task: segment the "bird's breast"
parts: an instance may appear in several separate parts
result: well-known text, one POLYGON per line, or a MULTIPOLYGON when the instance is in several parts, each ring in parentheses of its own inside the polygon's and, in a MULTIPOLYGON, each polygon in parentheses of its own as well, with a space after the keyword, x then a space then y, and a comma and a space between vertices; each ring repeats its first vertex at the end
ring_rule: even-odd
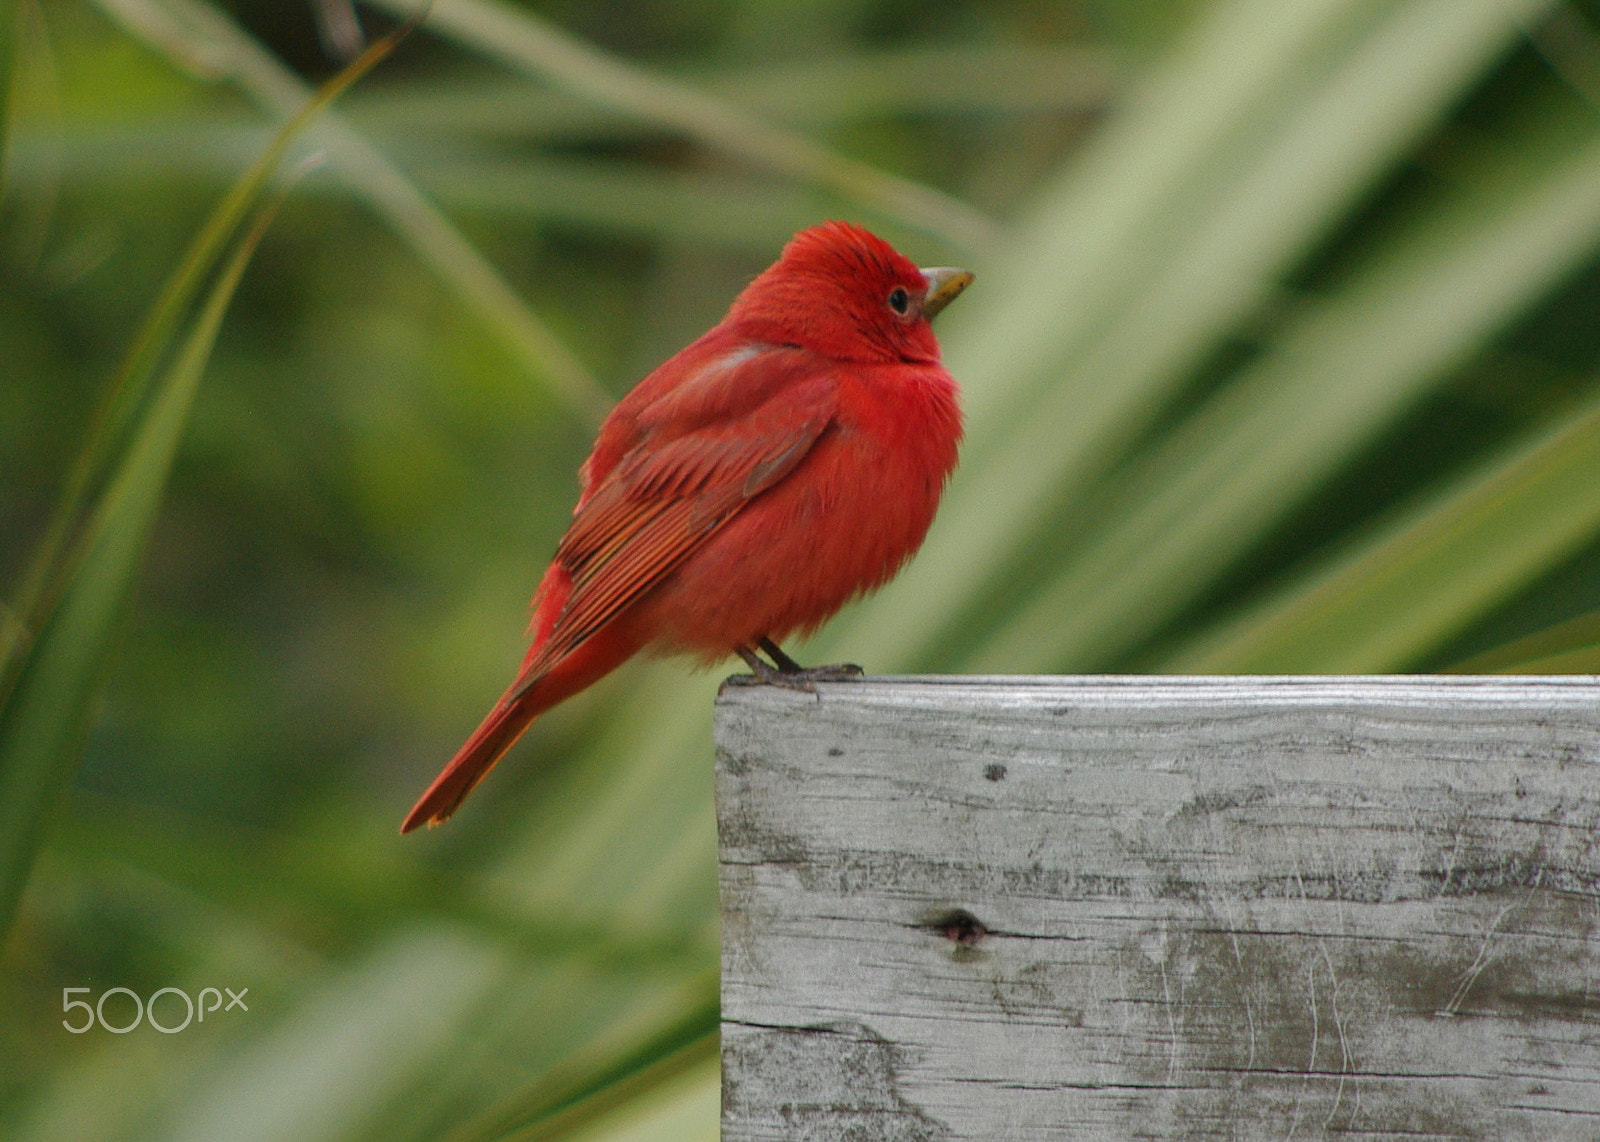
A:
POLYGON ((883 585, 922 544, 955 461, 961 433, 954 383, 942 369, 893 365, 881 376, 853 377, 841 385, 838 415, 792 473, 750 502, 692 554, 644 606, 643 618, 662 649, 691 651, 713 659, 760 638, 809 633, 850 600, 883 585))

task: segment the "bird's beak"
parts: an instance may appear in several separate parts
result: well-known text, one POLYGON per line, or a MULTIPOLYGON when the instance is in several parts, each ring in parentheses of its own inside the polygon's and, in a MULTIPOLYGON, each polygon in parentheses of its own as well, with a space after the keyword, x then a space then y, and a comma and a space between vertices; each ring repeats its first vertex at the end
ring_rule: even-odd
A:
POLYGON ((920 269, 927 283, 921 306, 921 314, 930 319, 940 312, 974 280, 974 274, 964 269, 945 267, 920 269))

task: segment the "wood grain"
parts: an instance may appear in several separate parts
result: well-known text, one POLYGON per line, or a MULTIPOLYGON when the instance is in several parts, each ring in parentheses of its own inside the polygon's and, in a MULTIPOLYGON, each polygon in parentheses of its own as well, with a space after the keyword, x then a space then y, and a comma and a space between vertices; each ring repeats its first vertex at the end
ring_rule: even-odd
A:
POLYGON ((715 716, 723 936, 724 1137, 728 1142, 977 1139, 1598 1139, 1600 1128, 1600 686, 1594 678, 1097 678, 883 678, 821 687, 817 697, 765 687, 724 687, 715 716))

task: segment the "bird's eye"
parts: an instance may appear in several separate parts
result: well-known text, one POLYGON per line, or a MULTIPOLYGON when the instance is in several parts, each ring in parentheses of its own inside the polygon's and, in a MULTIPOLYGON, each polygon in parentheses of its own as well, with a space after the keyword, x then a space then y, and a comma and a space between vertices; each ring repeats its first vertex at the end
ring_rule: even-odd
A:
POLYGON ((888 295, 887 304, 898 314, 903 315, 907 313, 909 305, 909 295, 903 287, 897 287, 888 295))

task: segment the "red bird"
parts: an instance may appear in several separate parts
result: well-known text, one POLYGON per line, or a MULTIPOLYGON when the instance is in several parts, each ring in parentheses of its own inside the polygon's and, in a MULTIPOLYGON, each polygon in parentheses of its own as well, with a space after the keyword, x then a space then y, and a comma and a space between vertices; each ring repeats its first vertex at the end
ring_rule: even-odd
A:
POLYGON ((812 632, 847 602, 884 584, 921 545, 956 460, 962 425, 956 383, 943 367, 929 320, 970 284, 973 274, 950 268, 919 269, 880 238, 848 223, 832 222, 797 233, 777 260, 741 293, 721 322, 644 378, 609 414, 583 467, 575 516, 533 598, 532 644, 514 682, 409 813, 401 832, 444 821, 539 714, 598 680, 639 651, 690 654, 709 664, 737 652, 763 682, 810 689, 813 680, 860 672, 855 666, 803 670, 778 648, 777 640, 812 632))

